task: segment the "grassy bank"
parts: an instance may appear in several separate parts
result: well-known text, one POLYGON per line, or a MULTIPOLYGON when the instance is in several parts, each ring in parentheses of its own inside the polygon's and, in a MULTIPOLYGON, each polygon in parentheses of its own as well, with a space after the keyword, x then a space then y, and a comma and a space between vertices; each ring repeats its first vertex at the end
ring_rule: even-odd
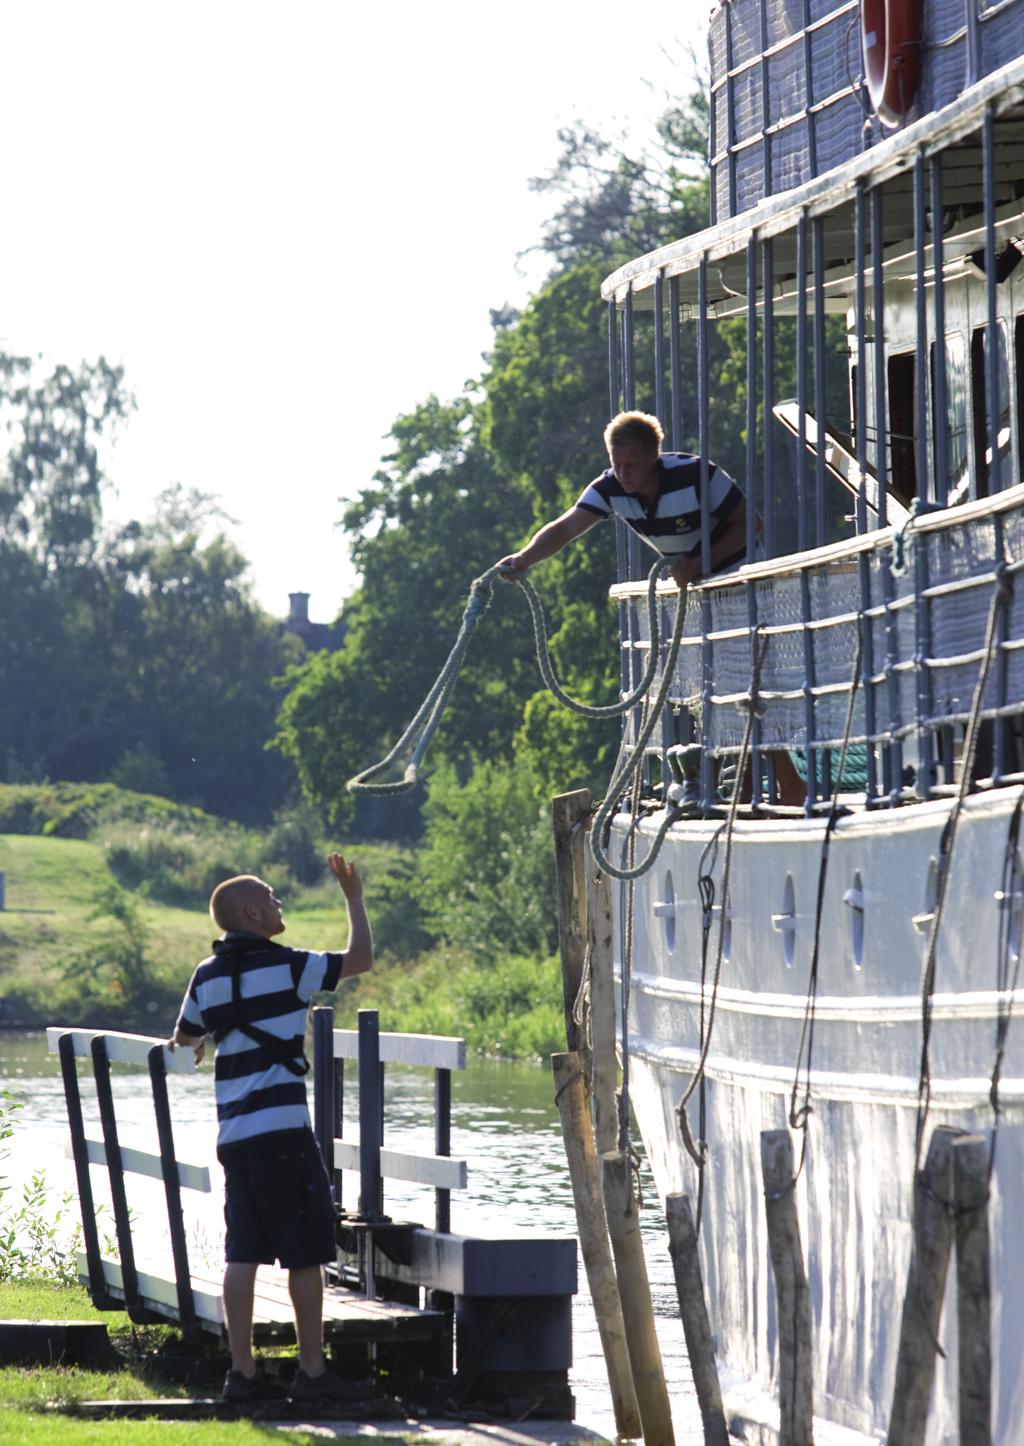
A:
MULTIPOLYGON (((185 1442, 206 1446, 222 1442, 240 1446, 267 1440, 267 1426, 257 1421, 164 1422, 160 1421, 87 1421, 73 1414, 78 1402, 104 1400, 141 1400, 217 1393, 227 1360, 214 1353, 196 1374, 192 1359, 183 1356, 178 1335, 167 1328, 135 1328, 122 1312, 96 1312, 82 1287, 58 1287, 49 1282, 17 1280, 0 1284, 0 1319, 103 1321, 121 1361, 109 1370, 87 1370, 72 1366, 11 1364, 0 1367, 0 1439, 8 1446, 71 1446, 94 1441, 106 1446, 185 1442)), ((274 1440, 306 1446, 319 1438, 315 1431, 298 1428, 273 1431, 274 1440)))
MULTIPOLYGON (((210 890, 222 878, 238 872, 258 872, 272 881, 286 903, 287 940, 306 947, 341 948, 346 931, 339 891, 322 866, 327 844, 308 817, 295 812, 261 834, 149 796, 100 785, 18 786, 0 785, 0 868, 6 876, 6 905, 0 916, 0 1025, 43 1026, 58 1022, 160 1035, 170 1028, 194 964, 209 950, 212 928, 206 908, 210 890)), ((378 1007, 385 1029, 462 1035, 475 1052, 514 1058, 541 1057, 564 1046, 558 961, 510 956, 502 938, 487 955, 432 942, 424 932, 408 884, 416 863, 413 850, 393 845, 360 844, 351 850, 364 877, 379 959, 372 974, 343 986, 333 999, 340 1025, 352 1025, 358 1007, 378 1007)))

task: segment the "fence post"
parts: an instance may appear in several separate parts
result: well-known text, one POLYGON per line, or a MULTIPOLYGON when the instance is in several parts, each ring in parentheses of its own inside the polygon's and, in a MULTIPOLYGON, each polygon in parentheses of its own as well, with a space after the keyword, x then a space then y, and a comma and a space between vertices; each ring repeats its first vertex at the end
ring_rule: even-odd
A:
POLYGON ((358 1042, 360 1149, 360 1181, 359 1214, 364 1220, 380 1220, 383 1215, 382 1180, 380 1165, 382 1138, 381 1120, 383 1107, 379 1047, 379 1016, 376 1010, 362 1009, 358 1011, 358 1042))
POLYGON ((336 1193, 334 1178, 334 1141, 335 1133, 334 1102, 333 1041, 334 1010, 331 1006, 319 1005, 312 1009, 312 1023, 314 1115, 314 1133, 327 1174, 332 1186, 332 1193, 336 1193))
POLYGON ((697 1248, 697 1239, 689 1198, 679 1193, 666 1196, 665 1207, 671 1256, 685 1339, 704 1429, 706 1446, 728 1446, 728 1435, 697 1248))
POLYGON ((635 1390, 642 1424, 645 1446, 675 1446, 671 1410, 654 1323, 653 1308, 639 1225, 630 1161, 619 1152, 608 1152, 601 1156, 604 1200, 614 1258, 635 1390))
POLYGON ((795 1182, 792 1144, 788 1130, 770 1130, 761 1133, 761 1149, 769 1246, 776 1288, 779 1350, 780 1446, 811 1446, 813 1439, 812 1412, 812 1333, 810 1298, 803 1258, 794 1191, 795 1182))
POLYGON ((957 1291, 960 1446, 991 1446, 991 1384, 992 1366, 990 1309, 991 1297, 988 1213, 990 1141, 979 1134, 965 1134, 955 1141, 952 1151, 954 1193, 957 1291))
MULTIPOLYGON (((435 1153, 439 1156, 451 1156, 451 1070, 435 1069, 435 1153)), ((450 1190, 438 1186, 435 1190, 435 1231, 447 1234, 450 1230, 450 1190)))
POLYGON ((102 1263, 82 1110, 73 1035, 66 1033, 61 1035, 58 1044, 81 1212, 83 1236, 89 1281, 89 1291, 94 1305, 100 1309, 111 1308, 116 1302, 107 1289, 102 1263))
POLYGON ((586 900, 586 825, 592 808, 589 790, 583 789, 556 796, 552 801, 552 819, 554 836, 560 953, 563 985, 563 1008, 568 1049, 580 1055, 589 1094, 590 1060, 585 1028, 581 1030, 576 1021, 576 1007, 584 972, 587 941, 586 900))
POLYGON ((922 1446, 925 1436, 929 1402, 934 1378, 939 1326, 953 1232, 952 1208, 953 1204, 952 1146, 960 1132, 950 1126, 937 1126, 933 1132, 923 1170, 914 1185, 914 1240, 902 1315, 892 1408, 887 1439, 888 1446, 922 1446))
POLYGON ((157 1044, 149 1051, 148 1065, 152 1089, 173 1262, 180 1324, 186 1332, 195 1330, 197 1325, 181 1199, 181 1189, 175 1150, 166 1076, 164 1044, 157 1044))
POLYGON ((610 877, 590 863, 587 876, 587 923, 590 954, 592 1074, 596 1147, 600 1155, 617 1149, 618 1133, 615 997, 613 954, 613 925, 612 886, 610 877))
POLYGON ((575 1205, 580 1248, 589 1285, 611 1392, 617 1436, 631 1440, 641 1435, 642 1425, 633 1384, 622 1309, 609 1240, 601 1180, 579 1058, 573 1051, 550 1056, 564 1143, 575 1205))
POLYGON ((145 1323, 147 1316, 139 1296, 129 1208, 127 1200, 110 1075, 110 1069, 104 1036, 98 1034, 90 1041, 99 1110, 119 1253, 126 1310, 131 1320, 136 1323, 145 1323))

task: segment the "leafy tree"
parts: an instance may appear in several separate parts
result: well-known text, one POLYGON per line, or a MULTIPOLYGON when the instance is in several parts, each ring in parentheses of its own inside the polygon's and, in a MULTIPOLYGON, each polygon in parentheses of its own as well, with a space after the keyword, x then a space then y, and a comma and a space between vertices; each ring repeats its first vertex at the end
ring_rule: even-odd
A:
POLYGON ((439 938, 477 953, 496 950, 523 955, 552 953, 557 941, 553 856, 550 817, 538 780, 521 767, 500 760, 481 762, 463 783, 452 765, 442 765, 431 777, 425 806, 426 828, 415 887, 426 924, 439 938))

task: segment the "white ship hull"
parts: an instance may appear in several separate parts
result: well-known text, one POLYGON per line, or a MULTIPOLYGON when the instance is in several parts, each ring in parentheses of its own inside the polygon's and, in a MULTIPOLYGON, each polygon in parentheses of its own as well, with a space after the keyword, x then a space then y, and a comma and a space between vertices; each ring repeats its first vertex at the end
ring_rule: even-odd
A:
MULTIPOLYGON (((832 839, 822 917, 806 1160, 796 1191, 813 1310, 815 1411, 825 1440, 883 1440, 892 1402, 902 1305, 911 1253, 911 1219, 922 1036, 921 976, 935 896, 940 837, 953 805, 947 800, 842 818, 832 839)), ((806 1006, 825 820, 735 821, 723 957, 705 1078, 707 1156, 701 1241, 710 1319, 732 1404, 748 1422, 770 1415, 778 1395, 775 1309, 761 1177, 760 1133, 787 1125, 806 1006)), ((683 1146, 676 1110, 700 1060, 702 908, 697 883, 702 852, 719 822, 674 824, 653 869, 636 883, 629 1009, 629 1093, 660 1192, 697 1195, 698 1171, 683 1146)), ((1021 901, 999 902, 1017 788, 971 796, 960 819, 938 944, 930 1057, 932 1084, 927 1134, 939 1123, 990 1134, 995 1120, 989 1098, 999 1006, 1014 1002, 997 988, 1001 908, 1019 917, 1021 901)), ((1002 1107, 989 1208, 993 1294, 993 1440, 1005 1446, 1024 1441, 1024 1021, 1012 1020, 999 1093, 1002 1107)), ((930 1446, 958 1441, 955 1270, 951 1265, 927 1440, 930 1446)), ((710 936, 703 1004, 707 1015, 717 954, 717 922, 710 936)), ((637 859, 659 820, 642 824, 637 859)), ((697 1095, 687 1109, 693 1135, 698 1133, 697 1095)), ((616 930, 618 978, 623 972, 622 928, 616 930)), ((723 833, 715 876, 721 894, 723 833)), ((626 886, 615 888, 620 921, 626 886)), ((1019 858, 1010 893, 1021 889, 1019 858)), ((623 839, 626 819, 618 818, 614 838, 623 839)))

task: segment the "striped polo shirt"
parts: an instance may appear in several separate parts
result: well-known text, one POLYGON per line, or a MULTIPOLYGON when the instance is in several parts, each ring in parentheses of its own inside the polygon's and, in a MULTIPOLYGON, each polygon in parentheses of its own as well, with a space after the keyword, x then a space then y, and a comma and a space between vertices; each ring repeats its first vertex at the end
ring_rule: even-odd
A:
MULTIPOLYGON (((700 554, 701 458, 689 454, 669 452, 658 456, 659 488, 653 503, 649 507, 639 498, 625 493, 610 467, 587 486, 575 506, 603 517, 617 514, 654 549, 671 560, 683 555, 700 554)), ((712 462, 708 465, 709 487, 710 538, 712 546, 721 537, 727 520, 742 500, 743 495, 736 483, 724 470, 712 462)), ((717 561, 714 571, 719 571, 745 559, 747 550, 743 544, 735 554, 717 561)))
POLYGON ((184 999, 177 1024, 183 1035, 218 1037, 214 1072, 219 1146, 265 1134, 310 1127, 304 1077, 268 1055, 268 1047, 258 1043, 236 1026, 240 1022, 286 1042, 297 1065, 302 1062, 308 1005, 316 991, 336 989, 346 956, 339 952, 321 953, 294 949, 248 933, 230 933, 213 943, 213 954, 197 966, 184 999), (233 1001, 233 974, 237 969, 240 999, 237 1009, 233 1001))

